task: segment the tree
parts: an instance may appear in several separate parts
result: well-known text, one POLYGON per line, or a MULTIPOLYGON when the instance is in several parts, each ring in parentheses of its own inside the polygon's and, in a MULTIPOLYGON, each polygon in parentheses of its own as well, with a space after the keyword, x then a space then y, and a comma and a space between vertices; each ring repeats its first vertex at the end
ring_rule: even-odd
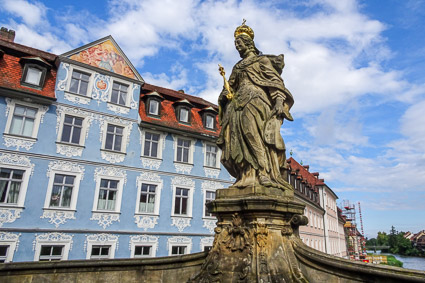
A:
POLYGON ((397 248, 397 231, 396 231, 394 226, 392 226, 391 229, 390 233, 388 237, 388 243, 390 247, 390 249, 394 249, 397 248))
POLYGON ((388 235, 384 232, 378 232, 377 239, 377 245, 382 246, 384 246, 388 245, 388 235))
POLYGON ((376 246, 377 244, 377 239, 375 238, 370 238, 372 239, 368 239, 366 242, 366 246, 376 246))

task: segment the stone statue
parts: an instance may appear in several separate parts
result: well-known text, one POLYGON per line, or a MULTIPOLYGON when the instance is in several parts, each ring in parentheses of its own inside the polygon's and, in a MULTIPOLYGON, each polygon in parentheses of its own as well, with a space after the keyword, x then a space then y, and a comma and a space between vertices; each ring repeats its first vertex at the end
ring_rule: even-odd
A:
POLYGON ((283 55, 276 56, 272 55, 264 55, 255 47, 253 30, 245 24, 245 20, 235 31, 235 46, 242 59, 234 66, 228 82, 226 81, 223 69, 220 65, 220 71, 224 78, 225 84, 218 101, 221 110, 220 115, 220 122, 222 129, 217 144, 222 150, 221 162, 229 172, 237 180, 233 186, 241 188, 257 185, 267 187, 288 188, 287 184, 283 177, 283 170, 286 166, 285 144, 279 132, 284 119, 292 121, 293 119, 289 111, 294 102, 292 95, 285 87, 280 75, 284 66, 284 59, 283 55))

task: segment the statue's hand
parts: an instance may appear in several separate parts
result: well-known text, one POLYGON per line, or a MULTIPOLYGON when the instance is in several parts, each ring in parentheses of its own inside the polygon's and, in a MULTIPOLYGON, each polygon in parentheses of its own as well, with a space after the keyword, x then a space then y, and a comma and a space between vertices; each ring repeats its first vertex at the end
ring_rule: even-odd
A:
POLYGON ((228 91, 225 89, 224 88, 219 96, 218 100, 218 104, 221 105, 225 104, 227 101, 227 97, 228 91))
POLYGON ((280 118, 285 116, 285 111, 283 103, 276 103, 274 108, 273 110, 273 114, 280 118))

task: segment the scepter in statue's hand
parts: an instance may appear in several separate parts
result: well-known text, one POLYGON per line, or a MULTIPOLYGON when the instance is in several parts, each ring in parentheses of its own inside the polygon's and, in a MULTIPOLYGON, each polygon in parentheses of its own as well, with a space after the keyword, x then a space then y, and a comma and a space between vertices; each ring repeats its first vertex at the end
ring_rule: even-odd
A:
POLYGON ((228 92, 226 96, 228 100, 231 100, 233 98, 233 94, 230 88, 230 86, 225 76, 225 72, 223 66, 220 64, 218 64, 219 68, 219 71, 224 80, 224 87, 227 91, 228 92))

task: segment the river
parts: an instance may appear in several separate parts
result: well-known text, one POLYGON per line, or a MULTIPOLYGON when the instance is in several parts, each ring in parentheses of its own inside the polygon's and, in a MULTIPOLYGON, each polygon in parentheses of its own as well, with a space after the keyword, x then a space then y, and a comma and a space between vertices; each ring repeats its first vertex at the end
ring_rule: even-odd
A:
MULTIPOLYGON (((403 262, 403 268, 413 269, 425 271, 425 257, 417 257, 407 256, 392 254, 382 253, 382 255, 392 255, 398 260, 402 262, 403 262)), ((380 250, 379 252, 378 250, 376 254, 380 254, 380 250)), ((369 252, 374 252, 372 251, 366 251, 369 252)))
POLYGON ((421 270, 425 271, 425 258, 423 257, 416 257, 399 255, 393 254, 394 257, 398 260, 403 262, 403 268, 421 270))

